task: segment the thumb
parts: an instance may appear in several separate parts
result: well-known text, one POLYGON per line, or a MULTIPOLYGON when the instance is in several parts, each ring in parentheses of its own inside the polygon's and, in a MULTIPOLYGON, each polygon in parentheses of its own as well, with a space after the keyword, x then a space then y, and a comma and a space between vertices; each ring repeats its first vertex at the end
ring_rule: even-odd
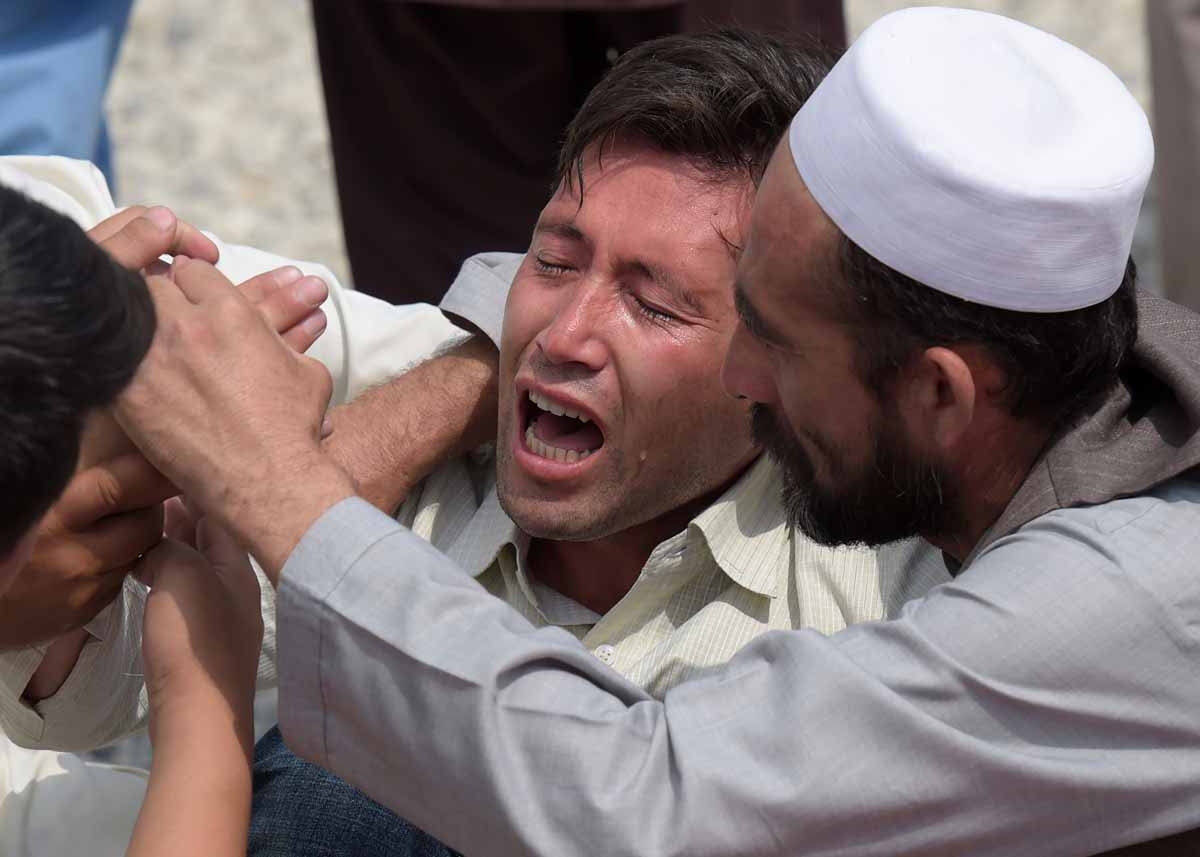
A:
POLYGON ((133 576, 142 583, 152 588, 175 567, 181 567, 186 565, 187 548, 178 542, 166 537, 137 561, 132 570, 133 576))

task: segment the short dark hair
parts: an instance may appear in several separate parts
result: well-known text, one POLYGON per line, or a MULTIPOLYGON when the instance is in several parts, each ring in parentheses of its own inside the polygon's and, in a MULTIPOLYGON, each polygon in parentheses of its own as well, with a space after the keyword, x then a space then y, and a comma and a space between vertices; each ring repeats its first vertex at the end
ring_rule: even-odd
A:
POLYGON ((1136 265, 1129 257, 1122 282, 1110 299, 1086 308, 1060 313, 1027 313, 994 308, 963 300, 919 283, 872 257, 842 233, 834 252, 834 284, 843 320, 859 332, 858 357, 860 373, 868 387, 881 394, 917 349, 968 343, 981 345, 1007 376, 1002 404, 1015 419, 1033 418, 1056 428, 1075 422, 1112 388, 1137 336, 1136 265))
POLYGON ((726 28, 702 34, 669 36, 643 43, 624 54, 593 89, 566 130, 558 161, 556 182, 581 189, 585 152, 595 144, 602 150, 618 138, 642 141, 662 152, 688 157, 703 171, 720 178, 743 173, 757 184, 788 124, 838 58, 839 53, 809 39, 796 39, 726 28))
POLYGON ((9 552, 62 492, 76 465, 84 419, 91 410, 110 403, 132 378, 154 335, 155 319, 153 305, 142 277, 119 266, 72 221, 8 187, 0 186, 0 484, 0 559, 9 552))

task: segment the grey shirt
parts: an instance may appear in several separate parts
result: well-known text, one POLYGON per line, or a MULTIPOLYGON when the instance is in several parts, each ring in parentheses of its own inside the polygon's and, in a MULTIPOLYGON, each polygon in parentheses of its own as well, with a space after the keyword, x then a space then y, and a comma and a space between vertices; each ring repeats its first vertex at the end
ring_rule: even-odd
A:
POLYGON ((467 854, 828 855, 1085 855, 1200 825, 1200 574, 1200 485, 1177 478, 1141 496, 1046 513, 988 545, 958 578, 908 605, 896 620, 854 626, 829 637, 808 631, 770 632, 752 642, 728 664, 674 689, 660 702, 607 668, 564 630, 533 627, 426 543, 358 499, 341 502, 314 525, 288 560, 279 594, 281 721, 290 747, 350 781, 418 826, 467 854))

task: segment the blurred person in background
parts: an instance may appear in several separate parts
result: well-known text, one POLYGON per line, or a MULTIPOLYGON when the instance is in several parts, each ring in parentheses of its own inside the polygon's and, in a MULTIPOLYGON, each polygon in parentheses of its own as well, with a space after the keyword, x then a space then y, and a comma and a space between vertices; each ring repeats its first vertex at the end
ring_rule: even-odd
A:
POLYGON ((1146 8, 1158 156, 1157 171, 1160 211, 1158 226, 1162 256, 1162 280, 1166 297, 1200 311, 1200 175, 1200 4, 1192 0, 1147 0, 1146 8))
POLYGON ((104 113, 105 96, 133 0, 5 0, 0 6, 0 154, 31 154, 58 155, 89 160, 98 165, 112 185, 114 180, 110 143, 104 113))
POLYGON ((618 56, 643 41, 666 35, 731 25, 812 35, 834 48, 846 45, 846 29, 842 0, 690 0, 455 0, 415 3, 386 0, 313 0, 313 15, 346 244, 356 288, 394 303, 437 302, 464 258, 486 250, 522 251, 553 182, 555 153, 563 131, 593 87, 618 56))

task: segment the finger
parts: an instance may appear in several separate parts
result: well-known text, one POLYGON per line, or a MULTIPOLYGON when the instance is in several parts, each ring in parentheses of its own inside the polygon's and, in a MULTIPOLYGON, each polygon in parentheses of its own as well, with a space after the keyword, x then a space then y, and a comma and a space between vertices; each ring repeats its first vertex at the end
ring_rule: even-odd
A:
POLYGON ((152 588, 159 582, 161 572, 165 569, 191 567, 192 563, 189 561, 195 554, 189 554, 190 549, 178 542, 170 539, 163 539, 132 566, 132 575, 140 582, 152 588))
MULTIPOLYGON (((265 295, 256 303, 256 307, 272 329, 282 334, 304 321, 324 302, 328 295, 328 289, 324 282, 316 277, 303 277, 288 286, 276 289, 265 295)), ((243 290, 242 295, 248 294, 243 290)))
POLYGON ((95 243, 100 244, 117 233, 133 220, 145 214, 149 207, 142 205, 135 205, 122 210, 101 221, 86 232, 95 243))
MULTIPOLYGON (((330 401, 333 391, 333 380, 328 368, 316 360, 299 355, 303 371, 312 376, 313 389, 319 390, 322 403, 322 416, 328 411, 330 401)), ((321 425, 315 426, 319 434, 321 425)))
POLYGON ((239 284, 237 289, 253 304, 257 304, 277 289, 295 283, 303 277, 303 273, 295 266, 289 265, 261 273, 239 284))
POLYGON ((194 227, 178 219, 169 209, 159 206, 147 210, 141 215, 130 220, 120 229, 100 242, 102 247, 120 264, 130 269, 139 270, 150 265, 162 255, 186 255, 209 262, 215 262, 219 255, 216 245, 194 227))
POLYGON ((232 295, 241 299, 232 283, 212 265, 200 260, 193 259, 185 255, 176 257, 172 266, 173 281, 189 302, 196 304, 225 299, 232 295))
POLYGON ((79 562, 81 566, 105 570, 120 569, 131 564, 161 541, 163 536, 163 506, 159 504, 151 508, 134 511, 108 517, 73 537, 73 547, 80 557, 79 562))
POLYGON ((82 531, 104 517, 153 506, 178 493, 174 486, 138 452, 131 452, 100 463, 77 474, 68 485, 56 506, 59 518, 67 528, 82 531))
POLYGON ((196 547, 196 517, 192 510, 184 503, 181 497, 174 497, 164 502, 164 532, 167 537, 188 545, 192 547, 196 547))
POLYGON ((143 270, 144 275, 149 276, 156 276, 169 277, 171 270, 170 264, 160 259, 156 259, 155 261, 146 266, 143 270))
POLYGON ((304 354, 324 332, 327 326, 327 317, 323 310, 316 309, 311 311, 299 323, 281 333, 281 337, 296 353, 304 354))
POLYGON ((154 588, 157 570, 160 566, 161 558, 157 555, 158 547, 137 561, 129 571, 135 579, 147 587, 154 588))
POLYGON ((228 531, 218 525, 210 518, 206 516, 198 522, 196 532, 196 547, 216 568, 233 572, 249 571, 249 561, 246 552, 228 531))
POLYGON ((331 436, 334 431, 334 423, 332 418, 327 414, 323 419, 321 429, 321 439, 324 440, 331 436))
MULTIPOLYGON (((146 276, 146 283, 155 307, 157 326, 155 342, 159 341, 157 336, 167 330, 171 321, 185 319, 192 311, 192 303, 171 276, 146 276)), ((116 411, 117 420, 121 421, 120 406, 116 411)), ((150 354, 155 354, 156 346, 152 343, 150 354)), ((143 365, 149 361, 149 354, 143 361, 143 365)), ((178 263, 180 256, 174 260, 178 263)))

